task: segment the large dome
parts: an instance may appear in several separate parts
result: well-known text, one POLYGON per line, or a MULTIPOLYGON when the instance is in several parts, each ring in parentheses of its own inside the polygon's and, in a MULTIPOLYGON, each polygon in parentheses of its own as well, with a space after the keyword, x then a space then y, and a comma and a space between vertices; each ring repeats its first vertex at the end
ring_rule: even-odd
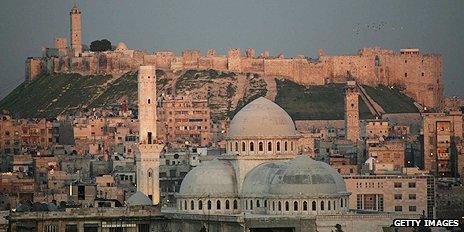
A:
POLYGON ((216 159, 203 163, 199 166, 193 169, 187 174, 183 180, 180 188, 179 195, 186 197, 190 196, 199 197, 212 197, 216 196, 218 197, 235 196, 237 193, 237 188, 234 169, 232 167, 229 162, 216 159))
POLYGON ((259 195, 259 194, 283 197, 306 197, 329 196, 336 196, 347 195, 345 182, 340 174, 328 164, 314 160, 306 156, 299 156, 284 163, 274 163, 274 165, 269 165, 272 163, 265 163, 254 168, 246 177, 243 186, 243 193, 248 196, 259 195))
POLYGON ((228 138, 231 139, 278 138, 282 138, 295 137, 299 136, 295 128, 295 124, 289 115, 279 106, 273 102, 261 96, 260 98, 256 99, 241 109, 234 117, 230 124, 228 138))

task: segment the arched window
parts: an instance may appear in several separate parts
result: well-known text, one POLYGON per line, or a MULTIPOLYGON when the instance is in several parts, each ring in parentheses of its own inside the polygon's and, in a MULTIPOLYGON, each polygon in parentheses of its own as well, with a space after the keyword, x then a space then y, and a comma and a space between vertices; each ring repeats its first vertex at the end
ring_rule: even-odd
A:
POLYGON ((238 142, 235 142, 235 151, 238 151, 238 142))
POLYGON ((268 151, 272 151, 272 143, 270 142, 268 142, 268 151))
POLYGON ((284 143, 284 150, 287 151, 288 149, 288 145, 286 140, 284 143))
POLYGON ((253 210, 253 200, 250 200, 250 209, 253 210))
POLYGON ((198 209, 201 210, 202 210, 203 206, 202 201, 201 199, 198 203, 198 209))
POLYGON ((217 200, 216 205, 217 203, 216 208, 216 209, 220 210, 221 208, 221 204, 220 200, 217 200))
POLYGON ((294 201, 294 208, 293 206, 294 210, 294 211, 298 211, 298 202, 296 201, 294 201))
POLYGON ((234 200, 233 203, 233 209, 238 209, 238 204, 237 200, 234 200))
POLYGON ((226 200, 225 205, 225 209, 230 209, 229 200, 226 200))
POLYGON ((312 203, 312 211, 316 211, 316 203, 314 200, 312 203))
POLYGON ((261 142, 259 142, 259 151, 263 151, 263 143, 261 142))
POLYGON ((275 211, 275 203, 276 202, 272 201, 272 211, 275 211))
POLYGON ((260 200, 257 200, 256 205, 256 207, 259 207, 257 208, 261 207, 260 204, 260 200))
POLYGON ((276 146, 276 150, 279 151, 280 151, 280 142, 277 142, 276 146))
POLYGON ((336 210, 336 203, 334 199, 333 204, 333 210, 336 210))
POLYGON ((190 205, 191 210, 194 210, 194 202, 195 201, 191 200, 190 205))
POLYGON ((342 209, 343 207, 343 199, 341 197, 340 201, 340 205, 342 209))
POLYGON ((185 199, 184 204, 184 210, 187 210, 187 201, 185 199))
POLYGON ((320 207, 320 211, 321 209, 323 212, 324 208, 324 201, 321 201, 320 207))
POLYGON ((249 210, 248 209, 248 200, 245 200, 245 209, 249 210))
POLYGON ((246 151, 246 149, 245 142, 242 142, 242 151, 246 151))
POLYGON ((347 198, 345 198, 344 201, 344 206, 347 207, 347 198))
POLYGON ((328 204, 328 209, 330 212, 331 208, 331 203, 329 199, 328 204))
POLYGON ((207 205, 207 209, 210 210, 211 210, 212 206, 212 204, 210 200, 208 200, 207 205))
POLYGON ((304 201, 303 204, 303 211, 307 211, 308 210, 308 206, 307 201, 304 201))
POLYGON ((278 211, 282 211, 282 206, 280 200, 278 203, 278 211))
POLYGON ((285 211, 289 211, 289 203, 287 200, 285 203, 285 211))
POLYGON ((291 151, 295 150, 294 149, 293 144, 293 140, 291 143, 291 151))
POLYGON ((254 151, 254 143, 252 142, 250 142, 250 151, 254 151))
POLYGON ((264 200, 264 207, 267 208, 267 200, 264 200))

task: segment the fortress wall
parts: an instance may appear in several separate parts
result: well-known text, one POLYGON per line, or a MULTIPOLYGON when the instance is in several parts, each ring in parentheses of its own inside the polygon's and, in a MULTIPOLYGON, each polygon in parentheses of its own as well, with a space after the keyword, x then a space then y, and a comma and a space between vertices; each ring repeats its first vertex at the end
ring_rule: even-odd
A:
POLYGON ((160 69, 170 69, 171 67, 171 62, 174 57, 176 57, 176 54, 173 52, 156 52, 155 55, 155 67, 159 68, 160 69))
POLYGON ((333 56, 329 58, 329 59, 333 66, 332 73, 333 77, 347 77, 349 74, 355 78, 358 82, 362 84, 373 85, 378 85, 380 81, 377 78, 375 71, 375 64, 374 57, 370 56, 333 56))
POLYGON ((200 57, 200 53, 199 50, 184 50, 182 53, 182 60, 184 69, 197 69, 198 67, 198 61, 200 57))
POLYGON ((213 58, 209 57, 200 57, 198 63, 198 69, 205 70, 209 69, 213 69, 213 58))
POLYGON ((322 85, 326 84, 327 70, 326 64, 318 63, 319 64, 311 63, 305 59, 299 60, 294 60, 293 65, 294 63, 294 79, 297 83, 305 85, 322 85))
POLYGON ((154 54, 145 54, 143 57, 143 65, 156 65, 156 55, 154 54))
POLYGON ((212 58, 212 65, 213 69, 219 70, 222 71, 226 71, 228 68, 228 61, 226 57, 216 57, 212 58))
POLYGON ((265 59, 264 62, 264 75, 269 76, 276 76, 285 77, 290 79, 293 80, 293 72, 294 74, 293 65, 293 60, 291 59, 265 59))
POLYGON ((264 73, 264 59, 260 58, 254 59, 256 58, 245 58, 241 59, 241 68, 242 72, 249 73, 264 73))
POLYGON ((240 72, 242 71, 241 62, 241 58, 240 49, 236 48, 233 48, 228 51, 227 59, 228 65, 228 70, 232 72, 240 72))

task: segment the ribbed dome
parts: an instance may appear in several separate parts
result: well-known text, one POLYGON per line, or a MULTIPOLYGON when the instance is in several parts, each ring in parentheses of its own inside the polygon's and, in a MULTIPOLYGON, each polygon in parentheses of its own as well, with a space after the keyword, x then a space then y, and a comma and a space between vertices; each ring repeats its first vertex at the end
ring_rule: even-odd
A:
POLYGON ((345 182, 340 174, 328 164, 314 160, 306 156, 299 156, 284 163, 268 163, 260 165, 253 169, 246 177, 243 186, 243 194, 248 196, 257 195, 265 195, 284 196, 307 197, 330 195, 342 195, 347 194, 345 182))
POLYGON ((120 41, 116 47, 116 50, 127 50, 128 49, 126 45, 124 44, 126 43, 121 42, 120 41))
POLYGON ((179 195, 184 196, 207 197, 211 197, 215 196, 222 197, 229 196, 237 194, 237 188, 234 169, 232 167, 229 162, 215 159, 214 160, 204 163, 188 172, 188 173, 183 180, 180 188, 179 195))
POLYGON ((294 122, 288 114, 279 106, 273 102, 261 96, 260 98, 256 99, 241 109, 234 117, 230 124, 228 138, 231 139, 262 138, 272 138, 295 137, 299 136, 295 128, 294 122))
POLYGON ((152 205, 152 201, 143 193, 139 191, 138 191, 132 195, 132 196, 128 198, 127 203, 127 205, 132 206, 137 206, 152 205))

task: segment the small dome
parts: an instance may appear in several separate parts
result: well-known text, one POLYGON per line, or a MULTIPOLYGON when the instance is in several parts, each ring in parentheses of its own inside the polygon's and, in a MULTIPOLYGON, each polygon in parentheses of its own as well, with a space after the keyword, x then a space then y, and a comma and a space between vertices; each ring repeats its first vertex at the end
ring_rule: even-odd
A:
POLYGON ((132 195, 132 196, 128 198, 127 203, 127 205, 132 206, 145 206, 152 205, 152 201, 143 193, 139 191, 138 191, 132 195))
POLYGON ((268 163, 264 163, 252 169, 246 176, 243 183, 242 193, 245 195, 250 197, 255 196, 261 196, 269 194, 270 190, 269 188, 273 177, 275 176, 278 170, 282 169, 282 166, 286 165, 286 162, 272 162, 268 163))
POLYGON ((119 42, 116 47, 116 50, 127 50, 128 49, 126 45, 124 44, 126 43, 120 42, 119 42))
POLYGON ((347 194, 345 182, 340 174, 333 168, 329 165, 323 162, 316 161, 306 156, 299 156, 289 161, 276 163, 268 163, 262 164, 252 169, 246 177, 243 186, 243 193, 248 196, 261 195, 269 195, 280 196, 310 197, 330 195, 338 196, 347 194))
POLYGON ((230 139, 242 139, 259 137, 260 138, 269 138, 298 137, 299 135, 296 130, 294 122, 284 109, 273 102, 261 96, 260 98, 256 99, 244 107, 236 114, 231 122, 228 137, 230 139))
POLYGON ((210 197, 214 196, 223 197, 237 194, 237 188, 234 169, 232 167, 227 161, 222 161, 215 159, 211 161, 203 163, 199 166, 191 170, 185 177, 182 182, 179 193, 180 196, 210 197))

